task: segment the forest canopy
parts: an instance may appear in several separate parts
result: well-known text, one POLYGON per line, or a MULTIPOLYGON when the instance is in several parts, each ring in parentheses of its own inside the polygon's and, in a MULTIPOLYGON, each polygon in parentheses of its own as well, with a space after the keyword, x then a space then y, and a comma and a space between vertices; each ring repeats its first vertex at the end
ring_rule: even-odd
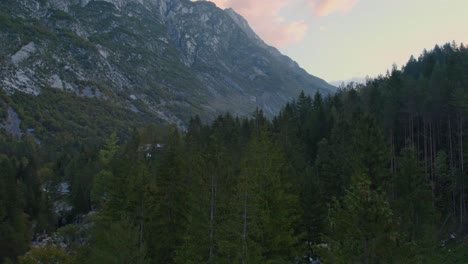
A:
MULTIPOLYGON (((185 130, 172 126, 150 125, 139 127, 145 120, 132 121, 126 118, 110 134, 112 123, 93 120, 93 132, 79 129, 79 124, 66 123, 75 130, 63 131, 51 116, 43 117, 62 135, 53 147, 50 139, 40 144, 33 136, 25 136, 20 140, 4 133, 0 136, 0 263, 29 263, 308 263, 319 258, 322 263, 464 263, 468 262, 467 231, 468 147, 466 132, 468 124, 468 50, 463 45, 447 44, 410 59, 402 69, 394 68, 385 75, 360 84, 342 87, 336 94, 324 98, 318 93, 312 96, 303 93, 284 107, 278 115, 269 120, 259 108, 248 118, 235 117, 227 113, 206 125, 197 117, 193 117, 185 130), (125 124, 134 125, 133 133, 125 129, 125 124)), ((27 109, 21 100, 11 101, 5 100, 2 109, 12 106, 27 109)), ((92 105, 100 110, 94 118, 105 120, 108 106, 98 106, 92 105)), ((36 123, 45 131, 48 127, 36 123)))

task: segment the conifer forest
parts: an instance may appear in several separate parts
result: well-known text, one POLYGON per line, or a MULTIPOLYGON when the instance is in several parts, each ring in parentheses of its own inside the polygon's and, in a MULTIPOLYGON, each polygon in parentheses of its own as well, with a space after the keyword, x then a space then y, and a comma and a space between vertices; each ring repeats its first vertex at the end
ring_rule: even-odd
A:
POLYGON ((363 84, 348 84, 332 95, 304 94, 286 104, 276 116, 267 115, 259 108, 248 117, 239 117, 226 112, 210 122, 194 115, 185 127, 139 119, 97 99, 61 104, 62 91, 45 91, 47 98, 18 94, 11 96, 0 94, 0 113, 4 118, 12 107, 36 130, 18 137, 0 129, 0 263, 136 263, 175 263, 180 264, 221 263, 468 263, 468 47, 448 43, 411 58, 407 63, 363 84), (42 99, 52 103, 41 104, 42 99))

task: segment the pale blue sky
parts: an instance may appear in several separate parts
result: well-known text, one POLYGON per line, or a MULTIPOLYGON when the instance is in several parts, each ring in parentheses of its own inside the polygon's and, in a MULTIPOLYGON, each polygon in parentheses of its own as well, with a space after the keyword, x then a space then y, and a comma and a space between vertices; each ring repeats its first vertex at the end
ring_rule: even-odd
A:
POLYGON ((310 17, 307 22, 310 26, 302 42, 280 49, 294 59, 309 72, 323 78, 328 81, 343 80, 354 77, 375 76, 379 74, 383 74, 395 63, 400 67, 409 60, 410 55, 419 56, 424 48, 431 49, 437 44, 442 44, 454 40, 458 43, 468 43, 468 0, 360 0, 348 14, 335 14, 325 17, 310 17))
POLYGON ((281 51, 295 60, 310 73, 328 81, 345 80, 355 77, 376 76, 384 73, 395 63, 400 67, 409 59, 410 55, 419 56, 423 49, 431 49, 437 44, 443 44, 454 40, 458 43, 468 43, 468 0, 267 0, 213 0, 220 8, 232 7, 247 19, 256 32, 270 44, 277 46, 281 51))

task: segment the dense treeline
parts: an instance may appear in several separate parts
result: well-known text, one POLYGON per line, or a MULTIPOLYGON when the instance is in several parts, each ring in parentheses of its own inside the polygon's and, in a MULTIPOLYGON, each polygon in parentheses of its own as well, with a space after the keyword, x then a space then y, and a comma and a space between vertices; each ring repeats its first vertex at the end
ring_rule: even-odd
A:
POLYGON ((237 118, 225 113, 208 126, 195 116, 183 133, 175 127, 160 127, 152 126, 134 131, 131 139, 124 143, 114 134, 101 144, 94 146, 75 144, 71 151, 47 155, 30 139, 16 144, 6 140, 2 141, 0 200, 0 219, 1 223, 0 252, 5 261, 28 251, 28 242, 35 233, 52 230, 60 226, 49 246, 34 249, 19 259, 19 263, 35 263, 39 260, 66 263, 293 263, 319 257, 323 263, 461 263, 468 261, 466 241, 467 225, 467 140, 466 135, 468 108, 468 50, 462 45, 446 44, 409 61, 401 70, 395 68, 385 76, 370 80, 364 85, 344 87, 334 95, 323 99, 319 93, 312 97, 301 94, 298 99, 286 105, 278 116, 269 121, 259 109, 249 118, 237 118), (60 195, 51 190, 63 181, 70 182, 69 202, 73 209, 64 216, 52 213, 54 202, 60 195))
MULTIPOLYGON (((125 103, 120 102, 121 98, 105 97, 105 100, 101 98, 89 98, 52 88, 44 88, 38 96, 18 92, 8 95, 0 89, 0 119, 5 119, 8 115, 8 108, 14 109, 20 120, 20 126, 21 130, 43 142, 46 148, 51 148, 55 145, 61 147, 68 144, 85 145, 95 147, 99 145, 103 138, 108 137, 114 130, 122 139, 130 137, 133 127, 142 127, 149 122, 163 122, 139 102, 125 103)), ((82 82, 83 88, 93 84, 82 82)), ((104 90, 105 86, 100 88, 104 90)))

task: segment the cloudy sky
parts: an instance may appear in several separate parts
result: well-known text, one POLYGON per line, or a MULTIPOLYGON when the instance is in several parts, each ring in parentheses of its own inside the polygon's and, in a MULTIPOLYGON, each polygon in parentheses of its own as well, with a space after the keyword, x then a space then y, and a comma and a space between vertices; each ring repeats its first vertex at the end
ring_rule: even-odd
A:
POLYGON ((395 63, 400 67, 409 59, 410 55, 419 56, 423 49, 431 49, 437 44, 442 44, 453 41, 468 44, 468 0, 210 0, 221 8, 231 7, 246 18, 252 27, 267 43, 276 47, 296 61, 310 73, 329 81, 347 80, 355 77, 376 76, 384 73, 395 63))

